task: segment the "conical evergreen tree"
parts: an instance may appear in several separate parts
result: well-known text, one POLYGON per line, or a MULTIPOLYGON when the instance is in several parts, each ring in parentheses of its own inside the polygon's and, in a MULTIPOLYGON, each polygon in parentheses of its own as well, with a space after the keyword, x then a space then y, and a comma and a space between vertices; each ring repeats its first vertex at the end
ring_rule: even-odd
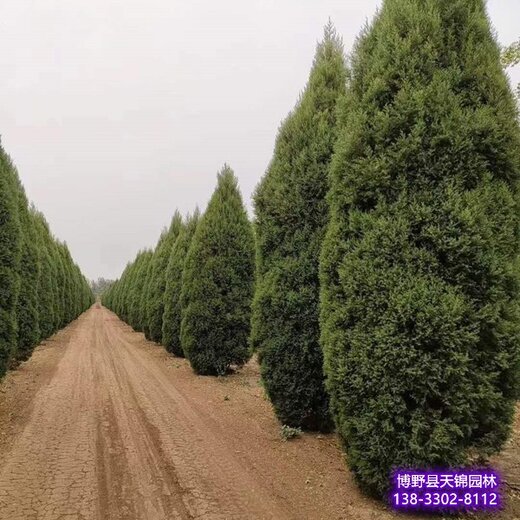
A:
POLYGON ((249 359, 248 338, 250 330, 250 311, 253 288, 254 268, 254 242, 252 228, 247 216, 235 175, 228 165, 218 175, 217 187, 197 227, 187 256, 182 282, 182 297, 183 304, 181 330, 181 346, 196 373, 207 375, 225 374, 232 365, 242 365, 249 359))
POLYGON ((139 251, 135 261, 136 266, 135 269, 135 277, 132 283, 129 307, 129 324, 137 331, 142 331, 142 322, 140 310, 140 305, 141 297, 145 280, 145 275, 147 271, 149 261, 153 254, 150 250, 139 251))
POLYGON ((365 488, 382 495, 388 488, 390 471, 394 466, 419 467, 451 466, 466 463, 468 453, 486 455, 500 449, 509 434, 519 379, 518 277, 515 265, 519 248, 518 182, 520 173, 520 137, 514 100, 502 68, 483 0, 386 0, 375 21, 359 40, 353 57, 351 86, 341 115, 342 127, 332 168, 331 215, 322 255, 321 321, 327 383, 338 431, 346 447, 349 465, 365 488))
POLYGON ((129 313, 131 296, 130 294, 132 283, 133 278, 134 280, 136 265, 135 261, 128 265, 123 277, 122 276, 121 285, 120 312, 120 316, 122 320, 128 323, 129 321, 129 313))
POLYGON ((55 240, 53 243, 53 262, 55 267, 56 285, 55 317, 55 330, 58 330, 66 324, 65 305, 65 280, 66 278, 65 269, 62 256, 60 250, 60 245, 55 240))
POLYGON ((20 183, 18 189, 18 211, 20 223, 21 257, 19 266, 20 288, 17 306, 17 321, 18 333, 17 350, 15 355, 16 359, 24 361, 30 357, 34 348, 38 343, 40 339, 38 296, 38 288, 40 273, 40 269, 37 232, 30 214, 28 202, 25 191, 20 183))
POLYGON ((64 291, 63 296, 64 300, 64 320, 62 326, 64 326, 69 323, 75 318, 74 311, 74 287, 73 283, 74 277, 73 263, 67 244, 64 242, 59 244, 60 253, 62 258, 64 269, 64 291))
POLYGON ((73 295, 73 302, 72 306, 73 310, 73 320, 80 315, 82 311, 82 294, 81 296, 83 282, 81 273, 77 265, 72 260, 72 269, 73 275, 72 279, 73 295))
POLYGON ((57 247, 51 234, 49 233, 48 239, 49 253, 51 261, 52 275, 53 308, 52 315, 54 319, 53 328, 53 332, 55 332, 60 328, 62 320, 62 307, 61 302, 62 286, 59 285, 62 281, 61 276, 62 272, 62 268, 59 256, 57 253, 57 247))
MULTIPOLYGON (((140 300, 140 311, 142 323, 142 329, 146 339, 150 339, 150 333, 148 315, 148 305, 150 293, 150 288, 153 269, 153 265, 154 261, 155 251, 153 251, 151 256, 149 259, 147 268, 144 274, 143 288, 140 300)), ((119 289, 121 292, 121 285, 119 289)))
POLYGON ((42 214, 33 209, 32 212, 37 234, 37 244, 41 267, 37 290, 38 298, 38 313, 41 337, 44 339, 50 337, 54 331, 54 300, 56 296, 56 289, 54 286, 54 275, 51 256, 49 250, 49 243, 50 235, 47 224, 42 214))
POLYGON ((182 279, 186 257, 199 220, 199 210, 196 209, 194 214, 188 217, 186 221, 183 225, 172 249, 166 273, 166 286, 164 298, 163 330, 162 343, 166 348, 170 352, 177 356, 184 357, 184 353, 181 347, 180 336, 181 318, 182 312, 181 301, 182 279))
POLYGON ((19 288, 20 237, 20 225, 18 217, 18 198, 14 168, 9 158, 0 144, 0 379, 4 375, 8 367, 11 356, 17 345, 17 321, 16 312, 19 288))
POLYGON ((147 317, 144 297, 146 293, 149 276, 153 259, 153 250, 148 250, 143 261, 143 264, 140 270, 139 290, 136 296, 135 304, 136 308, 136 326, 138 331, 144 332, 147 325, 147 317))
POLYGON ((182 217, 177 210, 173 217, 169 228, 161 238, 154 254, 148 292, 148 321, 150 340, 157 342, 161 342, 162 338, 162 323, 164 311, 164 296, 166 285, 166 272, 171 251, 182 225, 182 217))
POLYGON ((307 86, 295 108, 280 128, 273 159, 255 194, 255 225, 257 244, 257 277, 253 310, 252 345, 259 350, 264 385, 281 422, 292 426, 328 431, 332 426, 323 374, 323 357, 319 340, 319 257, 328 215, 326 196, 329 187, 328 173, 336 135, 336 110, 338 99, 345 94, 346 74, 342 43, 330 22, 326 27, 324 40, 319 44, 307 86))

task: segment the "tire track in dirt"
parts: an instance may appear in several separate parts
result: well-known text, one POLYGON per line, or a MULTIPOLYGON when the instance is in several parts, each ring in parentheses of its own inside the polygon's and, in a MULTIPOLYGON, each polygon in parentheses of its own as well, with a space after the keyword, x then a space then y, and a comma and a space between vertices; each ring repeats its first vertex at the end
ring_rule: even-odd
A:
MULTIPOLYGON (((168 459, 162 451, 155 429, 141 409, 132 386, 132 382, 126 369, 126 363, 116 358, 114 354, 120 354, 118 344, 112 342, 105 332, 102 338, 105 348, 101 349, 102 361, 97 365, 103 372, 103 379, 107 383, 102 424, 106 427, 107 431, 103 438, 116 447, 109 448, 110 457, 105 466, 110 467, 112 461, 127 460, 124 476, 112 480, 120 481, 125 477, 129 477, 133 491, 138 493, 140 499, 137 503, 137 509, 130 518, 172 518, 186 520, 192 517, 186 508, 182 499, 182 492, 173 469, 168 463, 168 459)), ((121 505, 114 501, 114 506, 109 512, 112 518, 121 509, 121 505)), ((122 485, 123 492, 129 485, 122 485)))
POLYGON ((94 389, 86 374, 80 367, 90 365, 90 355, 87 338, 81 333, 85 320, 83 316, 83 322, 67 340, 64 354, 51 381, 36 394, 31 415, 24 429, 12 445, 11 449, 2 463, 0 474, 0 518, 15 520, 70 518, 94 518, 96 513, 95 472, 95 435, 97 418, 95 413, 88 413, 96 409, 94 389))
POLYGON ((106 343, 111 346, 110 352, 117 352, 117 360, 125 360, 115 365, 113 371, 123 389, 129 380, 133 384, 120 392, 125 395, 124 406, 130 403, 139 422, 146 425, 147 439, 151 451, 155 449, 160 456, 154 458, 152 465, 158 466, 157 460, 168 459, 170 471, 158 471, 163 482, 168 475, 175 485, 168 488, 167 494, 180 494, 190 517, 223 519, 246 518, 253 514, 258 518, 284 518, 287 512, 276 509, 273 516, 272 506, 264 506, 270 502, 269 497, 262 496, 261 487, 257 486, 260 492, 250 496, 253 477, 247 470, 236 463, 233 456, 223 443, 219 441, 201 418, 194 407, 172 385, 171 374, 165 373, 161 365, 147 362, 150 354, 139 349, 116 328, 108 327, 106 343))

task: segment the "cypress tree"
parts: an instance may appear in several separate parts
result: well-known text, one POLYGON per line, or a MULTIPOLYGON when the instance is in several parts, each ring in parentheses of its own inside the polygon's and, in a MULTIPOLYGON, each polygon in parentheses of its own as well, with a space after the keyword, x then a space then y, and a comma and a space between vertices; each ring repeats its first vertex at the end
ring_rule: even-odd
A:
POLYGON ((145 299, 149 277, 151 270, 154 252, 150 249, 146 254, 140 273, 139 291, 136 295, 136 302, 135 300, 136 310, 137 330, 144 332, 148 325, 146 309, 146 303, 145 299))
POLYGON ((518 180, 520 171, 520 138, 514 99, 500 64, 499 49, 493 37, 483 0, 387 0, 373 23, 360 38, 353 57, 351 85, 340 118, 342 124, 331 172, 331 217, 322 253, 321 324, 327 382, 336 424, 347 451, 349 465, 365 489, 381 495, 387 490, 390 470, 395 466, 416 467, 454 466, 466 463, 469 453, 485 456, 500 449, 510 432, 519 377, 518 277, 515 265, 519 246, 518 180))
POLYGON ((125 271, 124 276, 122 279, 121 291, 120 308, 120 316, 122 320, 128 323, 129 321, 130 297, 130 292, 135 271, 136 262, 130 263, 125 271))
POLYGON ((42 214, 32 209, 33 218, 37 236, 37 244, 41 267, 37 290, 38 297, 37 301, 39 322, 41 338, 45 339, 52 335, 54 331, 54 302, 56 289, 53 284, 54 275, 52 265, 52 261, 49 250, 49 241, 50 235, 47 224, 42 214))
POLYGON ((53 327, 53 332, 56 332, 60 328, 62 311, 61 304, 61 288, 60 284, 61 280, 60 276, 62 272, 60 261, 57 251, 56 245, 50 232, 48 238, 49 255, 51 260, 52 278, 52 286, 53 306, 52 315, 54 320, 53 327))
POLYGON ((326 196, 329 187, 328 172, 336 136, 336 110, 338 99, 345 94, 346 74, 342 43, 330 22, 325 29, 324 39, 318 46, 308 83, 295 108, 280 128, 272 161, 255 194, 255 225, 257 249, 257 277, 253 310, 252 345, 259 350, 263 382, 280 422, 291 426, 328 431, 332 426, 323 374, 323 357, 319 341, 319 257, 328 215, 326 196))
POLYGON ((56 293, 54 312, 55 318, 55 331, 56 331, 63 327, 66 322, 65 309, 65 277, 66 279, 65 269, 62 256, 60 252, 60 247, 58 242, 54 240, 52 246, 53 262, 55 267, 56 293))
POLYGON ((150 340, 150 333, 148 315, 148 305, 150 294, 150 288, 153 269, 154 258, 155 254, 155 250, 154 250, 149 260, 148 265, 146 270, 143 284, 143 288, 140 300, 140 309, 142 324, 143 324, 142 328, 146 339, 150 340))
POLYGON ((134 279, 132 284, 130 297, 129 322, 132 327, 137 331, 142 331, 142 323, 140 309, 141 296, 145 280, 145 275, 147 271, 149 261, 153 253, 149 250, 139 251, 135 261, 136 265, 135 279, 134 279))
POLYGON ((173 245, 182 226, 182 217, 177 210, 172 219, 169 229, 164 233, 157 246, 153 259, 153 263, 150 278, 147 303, 148 307, 148 322, 150 339, 155 342, 161 342, 162 338, 162 322, 164 311, 164 296, 166 284, 166 272, 173 245))
POLYGON ((38 236, 29 209, 28 201, 23 186, 18 184, 18 211, 20 223, 21 256, 19 266, 20 290, 17 305, 17 319, 18 335, 16 359, 23 361, 27 360, 40 339, 38 296, 38 288, 40 273, 40 263, 38 247, 38 236))
POLYGON ((206 210, 197 227, 187 255, 182 281, 182 301, 181 346, 196 373, 204 375, 224 375, 232 365, 243 365, 251 356, 247 345, 250 329, 250 311, 253 288, 254 268, 254 242, 252 228, 246 213, 235 175, 227 164, 218 175, 217 185, 206 210))
POLYGON ((182 279, 186 257, 199 220, 199 211, 197 208, 193 215, 188 217, 186 221, 182 226, 171 252, 166 273, 166 286, 164 300, 163 329, 162 343, 166 348, 170 352, 177 356, 184 357, 184 353, 181 347, 180 338, 181 317, 182 311, 181 301, 182 279))
POLYGON ((20 226, 18 217, 17 194, 14 168, 9 158, 0 144, 0 379, 5 374, 12 354, 17 344, 17 319, 16 312, 19 289, 20 231, 20 226))
POLYGON ((75 278, 76 280, 76 291, 75 295, 76 305, 76 318, 86 310, 93 304, 95 300, 93 292, 89 282, 83 275, 78 265, 74 263, 74 267, 76 274, 75 278))
POLYGON ((73 275, 72 279, 73 295, 73 319, 75 319, 81 314, 82 310, 82 282, 83 282, 81 273, 76 263, 72 262, 72 271, 73 275))
POLYGON ((121 314, 121 300, 122 286, 127 272, 129 268, 129 264, 128 264, 122 274, 120 278, 115 285, 115 289, 113 299, 113 304, 112 308, 114 312, 120 316, 121 314))
POLYGON ((71 322, 75 318, 74 313, 74 277, 73 262, 66 242, 60 243, 59 244, 60 253, 63 261, 64 271, 64 291, 63 296, 64 300, 64 317, 63 326, 71 322))

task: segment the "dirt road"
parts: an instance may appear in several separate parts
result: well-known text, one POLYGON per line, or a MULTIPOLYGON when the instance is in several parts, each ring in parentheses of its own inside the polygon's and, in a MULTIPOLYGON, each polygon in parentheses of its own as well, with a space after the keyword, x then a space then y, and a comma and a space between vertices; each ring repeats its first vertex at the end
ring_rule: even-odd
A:
POLYGON ((281 441, 278 426, 260 385, 257 366, 252 362, 239 374, 226 378, 204 378, 193 375, 187 363, 167 355, 162 348, 146 341, 106 309, 96 305, 66 329, 37 349, 30 361, 9 374, 0 387, 0 520, 60 519, 242 519, 378 519, 383 520, 396 517, 380 505, 360 495, 344 465, 334 436, 308 435, 290 442, 281 441))

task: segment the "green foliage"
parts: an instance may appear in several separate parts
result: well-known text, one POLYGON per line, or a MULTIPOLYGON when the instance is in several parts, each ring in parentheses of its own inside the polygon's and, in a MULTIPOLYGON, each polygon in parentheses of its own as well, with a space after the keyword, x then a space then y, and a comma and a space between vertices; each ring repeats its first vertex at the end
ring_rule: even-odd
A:
POLYGON ((282 425, 280 429, 280 435, 282 439, 282 440, 287 441, 301 436, 303 432, 300 428, 297 428, 286 425, 282 425))
POLYGON ((37 228, 30 212, 26 195, 23 186, 19 185, 18 196, 21 248, 21 257, 19 266, 20 288, 17 306, 17 321, 18 335, 17 350, 15 356, 17 360, 27 360, 40 339, 38 292, 41 265, 39 256, 37 228))
POLYGON ((73 263, 66 245, 58 243, 51 234, 43 216, 30 206, 16 170, 10 159, 0 145, 0 378, 4 375, 12 360, 22 361, 28 359, 39 341, 48 337, 60 327, 65 325, 92 303, 92 294, 78 267, 73 263))
POLYGON ((199 220, 199 212, 197 208, 195 213, 187 218, 180 231, 172 249, 166 273, 166 287, 164 297, 163 333, 162 342, 166 349, 177 356, 184 357, 184 353, 181 346, 180 335, 182 309, 181 302, 182 280, 186 258, 189 248, 199 220))
POLYGON ((47 222, 42 214, 33 209, 32 214, 37 236, 37 245, 39 253, 40 271, 40 275, 38 279, 38 287, 37 291, 38 317, 41 337, 46 338, 52 335, 55 330, 54 303, 56 298, 57 290, 55 276, 55 270, 52 261, 50 250, 51 238, 47 222))
POLYGON ((91 289, 95 297, 101 296, 113 283, 115 281, 107 279, 100 277, 96 280, 92 280, 90 283, 91 289))
POLYGON ((54 310, 55 322, 54 329, 58 330, 63 327, 66 322, 65 315, 65 270, 60 252, 59 244, 54 241, 52 245, 52 249, 53 263, 55 267, 56 287, 56 295, 54 305, 54 310))
POLYGON ((10 159, 0 145, 0 378, 4 375, 8 367, 11 356, 17 345, 17 324, 16 311, 19 289, 19 280, 18 273, 20 258, 20 225, 18 217, 18 196, 16 182, 16 174, 10 159))
MULTIPOLYGON (((502 50, 501 58, 503 66, 507 68, 516 66, 520 64, 520 39, 502 50)), ((520 83, 516 87, 516 96, 518 101, 520 101, 520 83)))
POLYGON ((253 288, 254 266, 254 242, 252 228, 247 216, 233 171, 226 165, 218 175, 217 187, 196 229, 187 256, 182 281, 182 303, 181 346, 196 373, 207 375, 224 375, 232 365, 242 365, 250 358, 247 342, 250 329, 250 310, 253 288))
POLYGON ((138 252, 135 262, 134 276, 132 278, 130 286, 128 317, 128 323, 137 331, 143 331, 143 318, 141 310, 141 297, 145 281, 145 276, 147 272, 149 263, 153 255, 153 252, 149 250, 138 252))
POLYGON ((59 252, 61 256, 64 270, 63 299, 63 318, 62 327, 74 319, 75 315, 74 308, 74 290, 73 267, 73 263, 67 244, 65 243, 58 242, 59 252))
POLYGON ((255 225, 257 249, 257 276, 253 312, 252 346, 259 351, 264 385, 280 421, 291 426, 330 431, 332 422, 328 409, 328 398, 324 385, 323 358, 319 340, 319 256, 328 214, 326 199, 328 188, 328 172, 336 136, 336 108, 339 97, 345 94, 346 74, 342 43, 330 22, 325 31, 324 41, 318 45, 314 63, 307 86, 298 103, 280 129, 272 161, 255 194, 255 225))
POLYGON ((164 311, 164 296, 166 285, 166 273, 172 249, 176 239, 182 226, 182 217, 177 210, 172 219, 169 229, 162 234, 153 257, 153 261, 149 284, 147 301, 148 317, 149 335, 151 340, 157 342, 161 342, 162 338, 162 323, 164 311))
POLYGON ((393 466, 454 466, 465 463, 469 454, 487 455, 500 449, 509 434, 519 378, 518 278, 516 264, 519 245, 518 181, 520 170, 520 140, 515 103, 500 62, 500 52, 491 32, 483 0, 387 0, 372 26, 364 32, 354 52, 349 91, 340 116, 342 124, 331 172, 331 217, 322 253, 321 327, 328 387, 337 428, 346 448, 349 465, 365 489, 384 495, 393 466))
POLYGON ((520 40, 515 42, 502 50, 501 58, 503 66, 507 68, 507 67, 511 67, 520 64, 520 40))
POLYGON ((129 265, 125 272, 122 280, 121 307, 120 314, 123 320, 129 323, 130 321, 130 313, 132 309, 132 292, 133 282, 136 276, 136 272, 139 266, 139 261, 135 261, 129 265))
MULTIPOLYGON (((148 307, 150 288, 151 281, 153 269, 154 255, 153 251, 148 263, 147 267, 144 273, 144 277, 142 293, 140 299, 140 311, 142 318, 142 329, 144 334, 147 339, 150 339, 149 325, 148 314, 148 307)), ((121 285, 120 292, 123 292, 125 286, 121 285)), ((120 300, 122 297, 120 294, 119 296, 120 300)))

